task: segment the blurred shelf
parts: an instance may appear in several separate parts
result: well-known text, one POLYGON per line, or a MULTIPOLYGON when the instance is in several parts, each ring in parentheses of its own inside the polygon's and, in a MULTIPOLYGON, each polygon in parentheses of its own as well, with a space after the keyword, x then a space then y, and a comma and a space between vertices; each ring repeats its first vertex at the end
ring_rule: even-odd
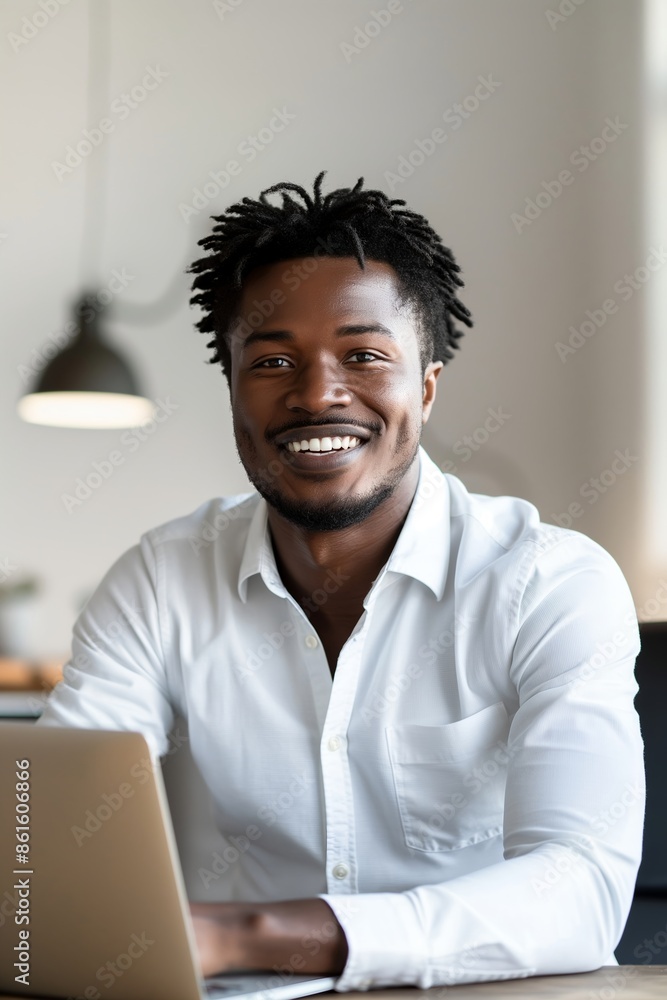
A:
POLYGON ((0 694, 28 692, 39 692, 47 694, 62 678, 62 674, 66 659, 37 661, 13 658, 0 657, 0 694))
POLYGON ((48 692, 28 691, 0 691, 0 719, 22 719, 37 718, 42 712, 48 696, 48 692))

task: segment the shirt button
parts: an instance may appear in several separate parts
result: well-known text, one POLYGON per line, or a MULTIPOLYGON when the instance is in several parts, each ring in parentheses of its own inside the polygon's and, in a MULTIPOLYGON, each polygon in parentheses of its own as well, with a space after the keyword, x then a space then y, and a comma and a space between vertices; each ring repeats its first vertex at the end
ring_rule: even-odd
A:
POLYGON ((333 735, 328 741, 327 746, 330 751, 337 751, 341 745, 341 741, 339 737, 333 735))
POLYGON ((318 647, 318 638, 314 635, 309 635, 305 637, 305 643, 307 647, 312 649, 318 647))
POLYGON ((335 877, 339 879, 345 879, 349 873, 349 869, 346 865, 341 863, 336 865, 333 869, 332 872, 335 877))

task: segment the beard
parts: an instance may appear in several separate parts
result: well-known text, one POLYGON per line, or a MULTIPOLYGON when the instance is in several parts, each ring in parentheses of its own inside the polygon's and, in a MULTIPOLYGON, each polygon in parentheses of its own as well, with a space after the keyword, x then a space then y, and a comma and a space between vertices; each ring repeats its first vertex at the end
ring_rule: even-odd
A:
MULTIPOLYGON (((359 495, 348 495, 323 501, 293 500, 285 496, 276 485, 276 479, 255 474, 255 470, 247 466, 239 449, 239 456, 251 483, 267 503, 284 519, 298 527, 312 532, 339 531, 364 522, 376 509, 393 495, 412 466, 418 454, 420 443, 418 439, 411 453, 396 466, 367 493, 359 495)), ((397 450, 405 443, 404 439, 397 442, 397 450)))

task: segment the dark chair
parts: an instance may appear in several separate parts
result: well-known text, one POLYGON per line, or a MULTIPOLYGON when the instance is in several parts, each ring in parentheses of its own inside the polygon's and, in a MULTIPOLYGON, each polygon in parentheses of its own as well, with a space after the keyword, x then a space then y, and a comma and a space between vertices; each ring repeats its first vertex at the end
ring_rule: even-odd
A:
POLYGON ((667 621, 640 624, 641 650, 636 662, 636 676, 639 688, 635 701, 645 746, 645 761, 647 793, 642 860, 638 874, 633 901, 624 932, 615 952, 619 964, 667 964, 667 621))

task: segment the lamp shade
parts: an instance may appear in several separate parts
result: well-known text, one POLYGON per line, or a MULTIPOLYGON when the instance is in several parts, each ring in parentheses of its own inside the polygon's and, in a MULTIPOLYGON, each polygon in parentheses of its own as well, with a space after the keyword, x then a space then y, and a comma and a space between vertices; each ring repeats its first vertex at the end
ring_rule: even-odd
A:
POLYGON ((154 413, 154 404, 141 394, 137 379, 129 363, 122 353, 104 341, 99 328, 100 303, 91 296, 83 296, 75 309, 78 331, 72 343, 63 348, 48 364, 38 378, 33 390, 19 400, 18 413, 27 422, 67 427, 111 428, 138 426, 148 421, 154 413))

